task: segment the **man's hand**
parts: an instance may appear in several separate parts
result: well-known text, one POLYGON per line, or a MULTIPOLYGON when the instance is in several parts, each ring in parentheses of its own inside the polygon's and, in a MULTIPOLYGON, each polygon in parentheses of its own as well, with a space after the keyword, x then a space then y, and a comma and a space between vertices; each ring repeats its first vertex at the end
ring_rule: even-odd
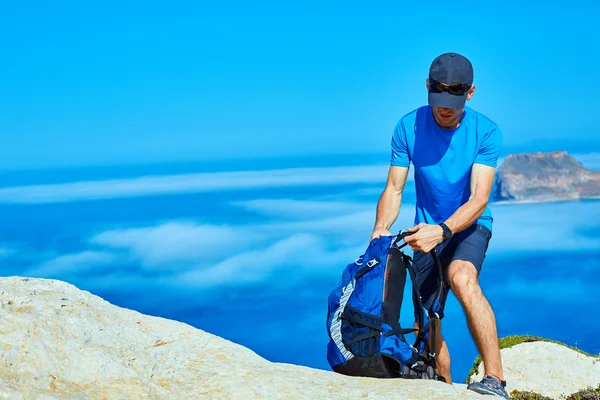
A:
POLYGON ((376 238, 378 238, 382 236, 392 236, 392 233, 388 230, 384 228, 375 228, 371 236, 370 241, 371 241, 376 238))
POLYGON ((420 251, 426 253, 430 252, 437 244, 443 241, 443 230, 440 225, 421 223, 408 229, 409 232, 415 232, 415 233, 404 238, 404 241, 411 247, 413 251, 420 251))

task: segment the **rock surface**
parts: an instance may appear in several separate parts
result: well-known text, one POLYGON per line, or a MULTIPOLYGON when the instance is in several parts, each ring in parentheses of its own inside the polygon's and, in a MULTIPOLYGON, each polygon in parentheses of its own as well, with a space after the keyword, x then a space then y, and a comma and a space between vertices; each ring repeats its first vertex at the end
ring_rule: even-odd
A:
POLYGON ((467 391, 464 385, 449 385, 439 382, 384 380, 351 378, 325 371, 298 366, 269 362, 248 349, 180 322, 149 316, 115 306, 98 297, 61 281, 12 277, 0 279, 0 398, 9 399, 267 399, 388 399, 392 398, 415 399, 478 399, 482 396, 467 391))
MULTIPOLYGON (((596 388, 600 383, 600 357, 593 357, 585 355, 560 344, 541 341, 519 344, 509 348, 502 349, 502 357, 504 373, 507 384, 507 391, 517 390, 524 391, 531 391, 555 399, 563 398, 589 386, 596 388)), ((469 382, 481 380, 485 369, 483 361, 479 366, 476 374, 469 378, 469 382)))
POLYGON ((493 202, 538 202, 562 200, 570 200, 588 198, 600 198, 600 173, 591 170, 585 169, 581 163, 564 151, 557 151, 553 152, 540 152, 508 155, 498 169, 496 175, 496 184, 493 196, 493 202))
MULTIPOLYGON (((346 377, 332 372, 267 361, 248 349, 180 322, 145 315, 113 305, 98 297, 64 282, 54 280, 11 277, 0 279, 0 399, 310 399, 491 399, 466 390, 465 384, 450 385, 434 381, 384 380, 346 377)), ((585 382, 600 384, 600 364, 558 348, 527 344, 502 351, 511 387, 566 392, 585 382), (551 386, 543 388, 548 380, 551 386)))

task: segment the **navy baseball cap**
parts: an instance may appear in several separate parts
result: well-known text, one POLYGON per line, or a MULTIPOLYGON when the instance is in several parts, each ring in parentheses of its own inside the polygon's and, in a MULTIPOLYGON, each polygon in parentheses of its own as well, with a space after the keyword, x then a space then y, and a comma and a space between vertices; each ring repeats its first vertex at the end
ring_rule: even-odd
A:
POLYGON ((430 87, 428 97, 429 105, 433 107, 443 107, 455 109, 460 109, 464 107, 469 89, 473 82, 473 68, 471 63, 465 56, 455 53, 444 53, 435 58, 430 66, 429 75, 430 87), (449 89, 441 85, 435 83, 442 83, 446 85, 458 85, 449 89))

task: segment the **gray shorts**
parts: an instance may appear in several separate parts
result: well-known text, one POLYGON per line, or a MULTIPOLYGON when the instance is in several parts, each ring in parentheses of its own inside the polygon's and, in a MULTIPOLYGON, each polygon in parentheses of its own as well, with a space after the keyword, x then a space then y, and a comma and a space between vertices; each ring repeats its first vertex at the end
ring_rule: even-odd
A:
MULTIPOLYGON (((447 296, 450 286, 448 280, 447 273, 448 267, 453 260, 462 260, 471 262, 475 267, 479 275, 492 234, 486 226, 475 224, 465 230, 456 234, 447 242, 441 244, 436 247, 436 251, 439 257, 444 274, 445 284, 442 290, 440 299, 441 311, 437 312, 441 319, 444 315, 444 309, 447 296)), ((439 288, 438 283, 438 271, 431 254, 415 251, 413 258, 416 275, 416 282, 419 289, 424 307, 428 310, 431 305, 439 288)), ((413 299, 416 310, 417 308, 414 291, 413 292, 413 299)), ((415 310, 415 319, 416 321, 417 315, 415 310)))

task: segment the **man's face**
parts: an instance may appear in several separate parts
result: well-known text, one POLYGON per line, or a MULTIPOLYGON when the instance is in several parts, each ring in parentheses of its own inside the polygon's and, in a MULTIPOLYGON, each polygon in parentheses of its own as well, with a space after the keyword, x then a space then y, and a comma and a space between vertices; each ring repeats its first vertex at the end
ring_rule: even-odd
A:
POLYGON ((432 107, 433 112, 436 120, 440 126, 449 128, 455 126, 458 121, 462 115, 464 108, 458 109, 460 110, 450 108, 438 107, 432 107))
MULTIPOLYGON (((464 107, 457 109, 442 107, 431 107, 436 121, 441 127, 451 129, 455 128, 459 123, 461 118, 464 111, 464 107)), ((468 90, 466 98, 467 101, 471 99, 474 93, 475 85, 472 85, 470 89, 468 90)), ((426 79, 426 85, 428 91, 429 89, 429 79, 426 79)), ((448 85, 441 83, 445 86, 449 86, 448 85)))

